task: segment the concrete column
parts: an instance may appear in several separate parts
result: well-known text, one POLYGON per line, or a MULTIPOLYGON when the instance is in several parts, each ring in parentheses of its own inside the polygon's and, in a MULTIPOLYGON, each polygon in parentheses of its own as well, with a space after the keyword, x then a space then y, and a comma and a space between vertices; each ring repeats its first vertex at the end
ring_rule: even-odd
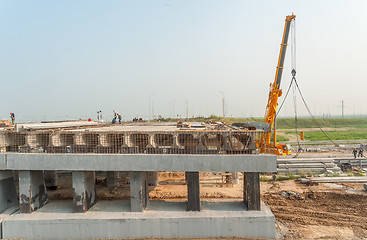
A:
POLYGON ((48 200, 44 178, 44 174, 43 171, 19 171, 19 190, 20 212, 23 213, 30 213, 40 208, 48 203, 48 200))
POLYGON ((154 171, 150 171, 152 172, 148 172, 148 185, 151 186, 157 186, 159 184, 158 179, 158 172, 154 171))
POLYGON ((57 171, 44 171, 45 182, 46 186, 49 190, 54 190, 58 189, 58 178, 57 171))
POLYGON ((239 184, 239 172, 232 172, 232 183, 235 184, 239 184))
POLYGON ((85 212, 93 206, 96 202, 95 179, 95 172, 93 171, 83 171, 81 172, 72 172, 73 191, 73 204, 74 212, 78 213, 82 213, 85 212))
POLYGON ((12 171, 0 171, 0 213, 9 208, 10 207, 18 205, 18 200, 16 190, 15 182, 12 171))
POLYGON ((200 195, 199 176, 199 172, 186 172, 185 175, 186 175, 187 189, 188 200, 187 207, 187 211, 200 211, 200 195))
POLYGON ((106 173, 107 177, 106 178, 106 182, 108 187, 118 187, 119 185, 119 181, 118 183, 119 177, 119 172, 117 171, 109 171, 107 172, 106 173))
POLYGON ((260 182, 259 173, 244 173, 244 190, 243 192, 244 202, 247 206, 249 211, 250 210, 254 210, 259 211, 260 209, 260 182))
POLYGON ((142 212, 148 207, 149 203, 148 179, 148 175, 147 172, 143 172, 141 171, 139 172, 130 172, 130 200, 131 212, 142 212))

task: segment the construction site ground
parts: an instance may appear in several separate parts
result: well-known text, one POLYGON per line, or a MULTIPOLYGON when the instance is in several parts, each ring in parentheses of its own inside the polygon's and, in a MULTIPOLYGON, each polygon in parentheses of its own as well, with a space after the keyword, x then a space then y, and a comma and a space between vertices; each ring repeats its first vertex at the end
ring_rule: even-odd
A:
MULTIPOLYGON (((294 180, 286 180, 288 181, 265 182, 261 182, 261 199, 269 205, 276 218, 277 226, 277 238, 297 238, 301 239, 310 238, 322 238, 326 239, 343 238, 362 238, 367 236, 367 193, 364 193, 363 183, 345 183, 341 184, 333 183, 321 183, 315 186, 307 186, 294 180)), ((201 174, 201 195, 202 199, 242 198, 243 190, 243 185, 241 180, 239 184, 222 184, 221 179, 217 175, 205 174, 201 174)), ((175 173, 164 173, 160 175, 161 185, 154 188, 150 195, 154 199, 179 199, 186 198, 186 186, 184 185, 184 175, 175 173)))

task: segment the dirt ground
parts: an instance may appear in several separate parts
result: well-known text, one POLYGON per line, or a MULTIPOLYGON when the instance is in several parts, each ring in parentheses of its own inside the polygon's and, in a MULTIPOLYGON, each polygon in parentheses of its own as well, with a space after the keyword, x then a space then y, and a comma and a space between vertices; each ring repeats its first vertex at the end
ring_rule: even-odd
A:
POLYGON ((273 183, 262 183, 262 200, 268 204, 275 216, 277 221, 277 234, 279 238, 317 239, 321 238, 325 239, 354 239, 367 237, 367 195, 363 190, 363 183, 345 183, 341 184, 335 183, 321 183, 317 186, 307 186, 293 180, 273 183))

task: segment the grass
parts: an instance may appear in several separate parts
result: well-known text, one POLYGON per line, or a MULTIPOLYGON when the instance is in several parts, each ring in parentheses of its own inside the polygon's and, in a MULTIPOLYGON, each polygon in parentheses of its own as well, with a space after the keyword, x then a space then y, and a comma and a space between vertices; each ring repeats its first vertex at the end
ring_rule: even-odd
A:
POLYGON ((286 137, 281 135, 277 134, 277 141, 281 142, 288 141, 289 141, 289 138, 286 137))
MULTIPOLYGON (((300 128, 318 128, 318 126, 322 127, 323 128, 340 128, 344 127, 363 128, 367 128, 367 119, 336 119, 338 118, 332 119, 315 119, 315 120, 308 118, 299 118, 297 122, 297 127, 300 128)), ((288 118, 279 118, 277 121, 277 128, 280 129, 294 129, 295 127, 295 123, 294 119, 288 118)))
MULTIPOLYGON (((350 130, 342 131, 324 131, 327 135, 330 138, 334 140, 352 140, 367 139, 367 129, 348 129, 350 130)), ((328 138, 320 131, 310 131, 308 132, 304 132, 304 134, 305 140, 314 141, 319 141, 328 140, 328 138)))

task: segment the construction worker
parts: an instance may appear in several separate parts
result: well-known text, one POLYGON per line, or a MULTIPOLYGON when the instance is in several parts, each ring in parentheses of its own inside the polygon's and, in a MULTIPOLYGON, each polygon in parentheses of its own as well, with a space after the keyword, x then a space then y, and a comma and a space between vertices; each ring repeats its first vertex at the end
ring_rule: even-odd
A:
POLYGON ((357 156, 357 151, 356 147, 354 147, 353 152, 354 158, 358 157, 357 156))
POLYGON ((364 157, 363 153, 364 149, 362 148, 360 148, 358 153, 358 157, 364 157))
POLYGON ((122 117, 118 112, 117 114, 119 122, 120 125, 121 123, 122 117))
POLYGON ((12 124, 14 125, 15 123, 15 114, 12 112, 10 112, 10 116, 12 124))

